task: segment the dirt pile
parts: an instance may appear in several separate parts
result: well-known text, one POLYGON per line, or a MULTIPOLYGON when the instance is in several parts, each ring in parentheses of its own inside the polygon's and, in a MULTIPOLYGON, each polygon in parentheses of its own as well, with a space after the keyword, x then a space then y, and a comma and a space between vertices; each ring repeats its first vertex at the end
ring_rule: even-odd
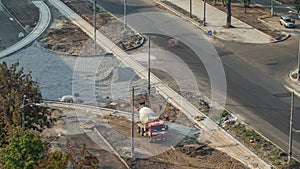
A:
POLYGON ((44 43, 44 47, 50 49, 48 50, 54 51, 61 54, 75 55, 79 55, 83 47, 89 38, 83 31, 75 25, 70 22, 70 21, 63 19, 61 20, 56 20, 51 26, 47 34, 46 38, 42 40, 44 43))
MULTIPOLYGON (((150 169, 154 168, 161 169, 166 169, 170 168, 181 169, 212 168, 217 168, 221 169, 225 168, 232 169, 239 169, 248 168, 236 160, 223 153, 208 146, 207 144, 198 142, 196 138, 192 137, 186 136, 175 147, 168 150, 158 155, 147 158, 135 158, 135 159, 124 157, 127 162, 131 168, 146 169, 150 169)), ((124 117, 114 115, 104 117, 107 123, 115 130, 124 135, 129 136, 131 135, 130 131, 131 125, 130 121, 124 117)), ((135 128, 135 137, 140 138, 144 138, 137 133, 135 128)), ((168 135, 169 139, 173 136, 168 135)), ((159 143, 151 143, 154 144, 161 144, 159 143)))
POLYGON ((221 152, 213 149, 205 145, 190 144, 192 145, 186 145, 182 147, 172 148, 172 149, 157 156, 145 159, 127 159, 127 163, 133 168, 149 169, 156 168, 165 169, 169 168, 176 169, 193 169, 204 168, 225 169, 223 168, 230 169, 241 169, 248 168, 244 166, 244 165, 221 152))

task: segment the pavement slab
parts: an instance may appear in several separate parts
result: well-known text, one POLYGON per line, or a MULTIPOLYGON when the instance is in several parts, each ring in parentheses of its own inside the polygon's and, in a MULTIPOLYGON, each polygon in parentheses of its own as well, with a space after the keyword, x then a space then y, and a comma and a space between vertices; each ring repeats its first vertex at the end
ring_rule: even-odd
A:
MULTIPOLYGON (((216 31, 216 37, 223 40, 233 41, 243 43, 268 43, 275 42, 275 39, 268 35, 262 32, 243 22, 232 16, 232 25, 235 28, 225 28, 227 14, 224 12, 206 3, 206 26, 199 25, 204 32, 212 31, 216 31)), ((203 21, 204 11, 203 13, 204 6, 204 2, 200 0, 192 0, 192 13, 203 21)), ((190 5, 189 0, 166 0, 187 11, 191 10, 190 9, 190 5)), ((161 4, 165 4, 162 2, 156 1, 161 4)), ((180 12, 175 12, 178 13, 180 12)))

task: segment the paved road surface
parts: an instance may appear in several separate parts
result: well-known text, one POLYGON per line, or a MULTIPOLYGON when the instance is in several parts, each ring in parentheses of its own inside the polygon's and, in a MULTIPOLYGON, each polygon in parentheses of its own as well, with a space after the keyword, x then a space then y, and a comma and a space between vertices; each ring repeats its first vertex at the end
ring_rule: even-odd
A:
MULTIPOLYGON (((277 1, 273 1, 274 13, 275 14, 281 15, 288 14, 289 14, 289 10, 290 11, 296 12, 296 10, 294 10, 292 6, 285 4, 283 4, 277 1)), ((271 11, 271 0, 252 0, 252 2, 259 4, 261 4, 264 8, 269 9, 270 9, 270 13, 271 11)))
MULTIPOLYGON (((165 12, 163 13, 167 12, 163 10, 158 8, 154 8, 155 5, 156 7, 156 3, 154 1, 144 0, 126 0, 127 4, 126 10, 128 15, 136 13, 145 12, 165 12)), ((124 15, 124 10, 123 12, 124 6, 123 0, 109 0, 111 1, 106 0, 102 1, 103 0, 96 0, 98 4, 99 4, 107 10, 114 14, 115 16, 119 17, 123 17, 124 15)))
POLYGON ((1 20, 0 28, 0 50, 3 50, 1 49, 2 47, 6 47, 6 48, 19 41, 20 39, 18 36, 19 33, 22 32, 25 34, 26 33, 25 30, 23 30, 14 20, 10 20, 12 19, 6 12, 2 6, 0 4, 0 22, 1 20))
MULTIPOLYGON (((194 115, 203 115, 198 109, 193 106, 188 102, 154 76, 151 74, 151 81, 156 84, 157 84, 155 88, 159 91, 160 94, 176 107, 182 111, 191 121, 193 121, 202 128, 205 132, 212 133, 222 134, 226 141, 225 145, 218 147, 222 151, 224 151, 229 154, 236 158, 237 158, 251 166, 255 163, 264 168, 271 167, 263 161, 259 159, 256 155, 251 152, 245 147, 239 143, 231 136, 223 130, 218 127, 217 125, 207 118, 201 121, 194 120, 194 115), (228 142, 230 142, 236 146, 230 147, 226 146, 228 142), (251 158, 243 156, 241 156, 247 154, 251 156, 251 158)), ((135 61, 123 51, 118 48, 114 48, 115 45, 108 39, 99 32, 98 31, 97 43, 103 47, 104 49, 108 49, 117 55, 118 59, 120 59, 126 66, 130 67, 143 78, 147 78, 147 72, 145 68, 135 61)), ((151 17, 153 13, 151 13, 150 17, 145 15, 139 16, 142 18, 134 18, 139 19, 147 20, 147 25, 139 25, 139 26, 148 28, 149 24, 151 25, 150 27, 158 25, 163 25, 161 31, 163 32, 167 30, 171 30, 170 27, 174 28, 174 23, 179 23, 172 19, 172 17, 168 15, 161 15, 154 20, 151 19, 156 17, 151 17), (169 24, 165 24, 166 20, 169 24)), ((72 20, 76 20, 75 24, 92 36, 93 29, 91 25, 88 24, 67 8, 62 4, 55 0, 49 1, 65 15, 72 20)), ((183 31, 181 37, 187 41, 187 43, 193 43, 190 45, 198 44, 201 39, 197 38, 191 38, 193 34, 189 36, 189 33, 184 33, 188 30, 196 30, 191 28, 188 23, 184 22, 183 26, 178 26, 177 30, 178 29, 183 31)), ((83 69, 87 64, 83 63, 81 73, 84 73, 82 77, 92 77, 92 73, 90 69, 83 69)), ((225 144, 219 138, 215 137, 210 137, 209 139, 212 145, 216 144, 221 145, 218 143, 225 144)), ((211 46, 207 45, 202 47, 205 48, 207 53, 207 48, 211 48, 211 46)), ((195 48, 195 51, 204 49, 195 48)), ((214 67, 215 71, 219 69, 218 67, 214 67)), ((132 20, 136 23, 140 20, 132 20)), ((211 59, 216 55, 211 55, 210 59, 211 59)), ((86 79, 88 84, 89 86, 89 79, 86 79)), ((91 92, 94 91, 92 87, 91 92)), ((78 94, 81 96, 81 93, 78 94)))
POLYGON ((39 21, 35 28, 24 38, 8 48, 7 48, 4 50, 0 51, 0 58, 6 57, 7 56, 21 49, 32 42, 40 36, 45 30, 48 26, 50 22, 51 16, 50 11, 47 5, 42 1, 33 1, 34 5, 38 7, 41 13, 40 12, 40 17, 39 21))
MULTIPOLYGON (((287 151, 287 137, 289 122, 288 124, 289 114, 289 104, 286 98, 279 97, 281 93, 287 93, 281 82, 269 76, 263 72, 257 70, 257 68, 250 65, 242 60, 232 52, 236 49, 231 47, 231 51, 222 49, 225 47, 221 44, 216 46, 223 62, 227 79, 228 91, 227 89, 228 96, 227 107, 235 112, 253 127, 262 133, 287 151)), ((210 84, 202 64, 186 47, 177 47, 172 50, 178 55, 181 56, 183 60, 187 63, 198 79, 198 84, 202 85, 202 91, 209 96, 210 92, 209 88, 210 84)), ((262 57, 266 51, 276 47, 269 45, 269 48, 265 50, 257 50, 258 46, 253 50, 247 50, 247 44, 243 49, 233 43, 226 43, 248 53, 248 55, 257 55, 262 57)), ((300 157, 300 154, 299 135, 295 135, 294 148, 296 157, 300 157)), ((107 4, 99 2, 104 8, 109 9, 109 6, 104 6, 107 4)), ((278 57, 283 57, 274 51, 272 54, 278 57)), ((295 117, 295 121, 300 121, 300 116, 295 117)), ((120 9, 113 9, 119 11, 123 9, 120 5, 120 9)))

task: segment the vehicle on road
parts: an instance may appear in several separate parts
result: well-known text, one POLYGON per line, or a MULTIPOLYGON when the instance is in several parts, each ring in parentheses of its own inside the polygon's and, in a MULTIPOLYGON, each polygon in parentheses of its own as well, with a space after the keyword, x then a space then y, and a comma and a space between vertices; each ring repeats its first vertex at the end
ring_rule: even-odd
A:
POLYGON ((168 127, 169 126, 165 125, 165 122, 161 120, 159 120, 159 117, 155 115, 154 111, 151 108, 147 107, 143 107, 139 109, 139 120, 140 120, 137 124, 138 127, 137 132, 143 136, 148 136, 150 142, 154 142, 167 140, 166 139, 166 134, 168 127))
POLYGON ((295 18, 291 16, 281 16, 280 19, 280 24, 285 26, 287 28, 294 28, 295 26, 295 18))

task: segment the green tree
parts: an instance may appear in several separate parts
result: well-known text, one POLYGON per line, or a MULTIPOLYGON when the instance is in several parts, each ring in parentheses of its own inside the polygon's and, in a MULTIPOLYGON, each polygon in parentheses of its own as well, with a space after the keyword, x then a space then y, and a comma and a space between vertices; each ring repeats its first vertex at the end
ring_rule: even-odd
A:
POLYGON ((9 145, 4 148, 0 149, 0 156, 1 162, 4 167, 4 168, 11 169, 32 169, 36 165, 39 160, 43 158, 43 153, 45 145, 42 141, 33 134, 28 131, 26 131, 24 135, 20 137, 14 138, 12 140, 9 145))
POLYGON ((297 10, 297 14, 299 14, 300 8, 300 0, 295 0, 295 9, 297 10))
POLYGON ((240 0, 242 4, 243 2, 244 6, 244 13, 247 13, 247 10, 245 10, 249 7, 250 7, 251 0, 240 0))
POLYGON ((5 147, 9 143, 8 140, 10 140, 10 136, 14 129, 19 126, 22 126, 22 110, 25 115, 25 129, 31 129, 40 131, 46 127, 51 127, 54 121, 51 117, 51 112, 47 109, 43 107, 38 106, 34 103, 38 103, 42 100, 41 94, 39 91, 37 82, 33 81, 30 73, 25 74, 23 71, 23 68, 18 68, 19 63, 17 62, 8 67, 4 61, 0 66, 0 147, 5 147), (24 105, 23 110, 22 105, 24 105))
POLYGON ((61 151, 56 151, 54 152, 50 152, 44 159, 40 160, 38 166, 34 168, 52 169, 66 169, 68 164, 68 155, 63 154, 61 151))

